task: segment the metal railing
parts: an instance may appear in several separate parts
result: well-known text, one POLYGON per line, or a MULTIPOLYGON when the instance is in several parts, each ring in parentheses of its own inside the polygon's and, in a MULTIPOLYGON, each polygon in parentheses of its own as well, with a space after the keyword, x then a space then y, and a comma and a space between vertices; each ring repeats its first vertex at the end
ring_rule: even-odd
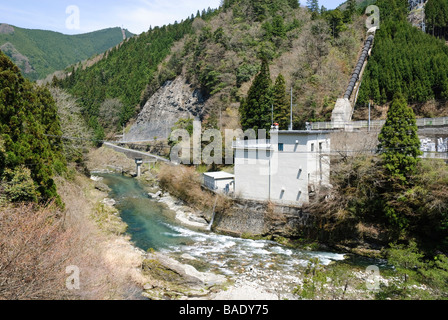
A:
POLYGON ((233 141, 233 145, 232 143, 233 148, 244 149, 268 149, 272 148, 272 145, 269 139, 260 139, 258 140, 239 140, 233 141))
MULTIPOLYGON (((372 129, 380 129, 385 125, 385 120, 372 120, 369 125, 369 121, 354 121, 345 123, 325 122, 321 122, 311 123, 311 130, 319 130, 340 129, 344 128, 349 127, 353 129, 368 129, 369 127, 372 129)), ((417 119, 417 126, 420 127, 446 126, 448 126, 448 117, 443 117, 439 118, 425 118, 417 119)))

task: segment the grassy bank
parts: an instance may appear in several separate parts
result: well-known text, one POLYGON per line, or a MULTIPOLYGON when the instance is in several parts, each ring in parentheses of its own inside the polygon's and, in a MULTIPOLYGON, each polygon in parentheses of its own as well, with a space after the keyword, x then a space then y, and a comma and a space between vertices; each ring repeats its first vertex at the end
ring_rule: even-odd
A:
POLYGON ((173 196, 186 202, 187 205, 197 210, 207 213, 211 216, 213 212, 221 214, 225 214, 232 205, 232 200, 231 200, 224 196, 216 194, 202 188, 201 183, 201 174, 192 167, 180 166, 173 166, 161 163, 156 173, 159 185, 162 189, 168 192, 173 196))

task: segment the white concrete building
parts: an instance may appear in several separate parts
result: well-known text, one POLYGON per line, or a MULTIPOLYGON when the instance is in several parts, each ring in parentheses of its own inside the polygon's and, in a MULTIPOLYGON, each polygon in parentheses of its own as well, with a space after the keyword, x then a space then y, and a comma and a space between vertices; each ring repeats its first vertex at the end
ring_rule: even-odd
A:
POLYGON ((234 142, 235 158, 235 195, 245 199, 265 201, 270 201, 281 204, 300 205, 309 202, 310 195, 322 185, 329 185, 330 165, 330 131, 284 131, 272 130, 271 135, 271 140, 239 140, 234 142))
POLYGON ((211 172, 203 174, 203 182, 204 186, 211 190, 227 194, 234 192, 234 182, 235 176, 232 174, 224 172, 211 172))

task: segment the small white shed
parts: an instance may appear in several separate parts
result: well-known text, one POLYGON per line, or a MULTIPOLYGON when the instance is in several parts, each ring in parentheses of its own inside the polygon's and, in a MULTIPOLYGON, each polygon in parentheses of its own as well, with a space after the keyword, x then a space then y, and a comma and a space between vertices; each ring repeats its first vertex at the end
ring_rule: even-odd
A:
POLYGON ((204 186, 213 191, 222 192, 227 194, 234 191, 234 185, 235 175, 225 172, 209 172, 203 174, 204 179, 204 186))

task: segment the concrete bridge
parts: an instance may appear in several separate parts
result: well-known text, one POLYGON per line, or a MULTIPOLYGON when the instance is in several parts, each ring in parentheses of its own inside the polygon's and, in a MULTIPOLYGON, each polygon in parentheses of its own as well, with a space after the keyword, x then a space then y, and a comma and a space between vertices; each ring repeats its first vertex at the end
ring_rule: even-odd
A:
POLYGON ((127 148, 116 145, 122 143, 120 142, 104 142, 103 145, 116 151, 123 153, 127 156, 132 159, 142 159, 144 163, 151 163, 160 162, 171 163, 171 161, 165 158, 145 152, 140 151, 127 148))
POLYGON ((141 170, 143 163, 147 163, 151 165, 155 164, 157 162, 162 162, 172 164, 170 160, 145 152, 119 146, 117 144, 122 142, 103 142, 103 146, 125 154, 129 158, 135 160, 136 166, 136 174, 138 178, 141 174, 141 170))

